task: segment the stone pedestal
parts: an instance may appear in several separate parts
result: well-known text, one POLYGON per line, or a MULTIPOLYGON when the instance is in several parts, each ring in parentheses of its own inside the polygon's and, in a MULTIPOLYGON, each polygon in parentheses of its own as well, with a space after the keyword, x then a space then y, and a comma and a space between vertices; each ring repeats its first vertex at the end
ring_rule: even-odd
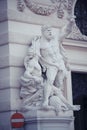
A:
POLYGON ((71 127, 71 125, 73 121, 73 117, 59 117, 55 118, 32 118, 28 119, 30 118, 26 119, 25 120, 25 125, 24 129, 27 130, 72 130, 71 127))
POLYGON ((55 112, 56 111, 50 110, 49 111, 43 110, 38 110, 34 111, 36 110, 30 110, 32 111, 28 111, 24 113, 25 121, 24 130, 74 130, 73 125, 74 121, 74 117, 72 116, 71 115, 71 111, 65 112, 60 111, 57 115, 55 112))

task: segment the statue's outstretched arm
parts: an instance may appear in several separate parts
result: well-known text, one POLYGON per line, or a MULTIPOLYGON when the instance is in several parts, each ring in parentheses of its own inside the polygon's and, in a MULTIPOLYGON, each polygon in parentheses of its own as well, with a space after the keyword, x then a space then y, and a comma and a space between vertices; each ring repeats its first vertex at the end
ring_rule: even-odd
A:
POLYGON ((63 41, 63 39, 67 37, 70 33, 72 31, 72 27, 75 21, 75 16, 68 16, 67 19, 67 23, 62 27, 60 31, 60 35, 59 40, 62 41, 63 41))
POLYGON ((62 43, 64 39, 65 38, 69 35, 72 30, 72 27, 75 21, 75 16, 68 16, 67 19, 67 23, 61 28, 59 38, 59 42, 60 52, 62 55, 65 62, 65 65, 68 70, 70 69, 69 66, 67 55, 65 50, 62 44, 62 43))

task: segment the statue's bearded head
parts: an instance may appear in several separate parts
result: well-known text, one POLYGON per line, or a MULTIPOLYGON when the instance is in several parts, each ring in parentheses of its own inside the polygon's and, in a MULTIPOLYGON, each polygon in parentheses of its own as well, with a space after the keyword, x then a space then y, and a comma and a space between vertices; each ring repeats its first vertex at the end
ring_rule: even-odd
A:
POLYGON ((42 35, 48 40, 49 40, 53 39, 54 35, 53 37, 52 28, 50 25, 43 25, 41 31, 42 31, 42 35))

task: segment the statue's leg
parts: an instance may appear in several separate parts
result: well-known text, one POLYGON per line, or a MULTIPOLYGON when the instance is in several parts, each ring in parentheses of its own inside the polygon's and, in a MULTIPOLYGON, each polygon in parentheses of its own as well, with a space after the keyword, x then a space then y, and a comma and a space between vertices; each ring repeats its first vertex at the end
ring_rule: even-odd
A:
POLYGON ((69 110, 76 110, 76 111, 80 110, 80 105, 73 105, 69 103, 65 97, 61 94, 59 96, 60 98, 67 107, 69 110))
POLYGON ((64 97, 62 92, 59 88, 53 87, 53 92, 54 90, 55 95, 59 97, 62 103, 63 102, 67 107, 68 108, 69 106, 69 108, 73 106, 71 105, 70 105, 65 97, 64 97))
POLYGON ((62 89, 63 87, 63 85, 64 75, 62 70, 58 72, 56 78, 55 82, 55 86, 62 89))
POLYGON ((56 86, 57 87, 63 90, 64 86, 64 78, 68 77, 67 76, 67 71, 64 65, 61 65, 57 74, 55 83, 57 84, 55 84, 56 86))
POLYGON ((61 60, 59 64, 59 71, 57 73, 55 80, 55 85, 58 89, 59 88, 63 89, 64 85, 63 87, 64 83, 65 76, 66 78, 67 76, 67 69, 66 68, 63 60, 61 60))
POLYGON ((61 89, 58 88, 54 86, 52 88, 54 96, 53 95, 50 99, 50 105, 54 106, 54 107, 56 110, 57 113, 60 109, 61 110, 65 111, 70 110, 77 110, 75 111, 80 110, 80 105, 74 105, 70 104, 66 98, 64 97, 62 92, 61 89))
POLYGON ((47 82, 51 85, 53 85, 55 79, 58 71, 58 68, 52 66, 48 68, 47 69, 47 73, 46 74, 47 78, 47 82))
POLYGON ((49 67, 47 70, 46 77, 47 75, 47 79, 44 84, 44 100, 43 104, 44 108, 46 106, 48 106, 49 98, 50 95, 52 91, 53 84, 57 73, 57 68, 55 67, 49 67))
POLYGON ((43 95, 44 96, 43 99, 44 97, 43 102, 42 106, 45 108, 46 108, 50 105, 48 104, 49 100, 49 97, 51 93, 52 87, 51 85, 46 82, 44 85, 44 90, 43 93, 44 91, 43 95))

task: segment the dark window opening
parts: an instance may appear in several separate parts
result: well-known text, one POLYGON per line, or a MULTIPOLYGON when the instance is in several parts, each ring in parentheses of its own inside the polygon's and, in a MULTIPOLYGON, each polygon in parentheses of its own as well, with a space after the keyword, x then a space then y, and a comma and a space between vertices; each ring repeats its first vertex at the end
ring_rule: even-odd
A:
POLYGON ((86 35, 87 37, 87 0, 77 0, 75 8, 76 22, 76 24, 80 30, 82 34, 86 35))
POLYGON ((87 130, 87 73, 80 73, 72 72, 72 85, 73 99, 73 104, 81 105, 81 110, 79 111, 74 112, 75 120, 75 130, 87 130))

